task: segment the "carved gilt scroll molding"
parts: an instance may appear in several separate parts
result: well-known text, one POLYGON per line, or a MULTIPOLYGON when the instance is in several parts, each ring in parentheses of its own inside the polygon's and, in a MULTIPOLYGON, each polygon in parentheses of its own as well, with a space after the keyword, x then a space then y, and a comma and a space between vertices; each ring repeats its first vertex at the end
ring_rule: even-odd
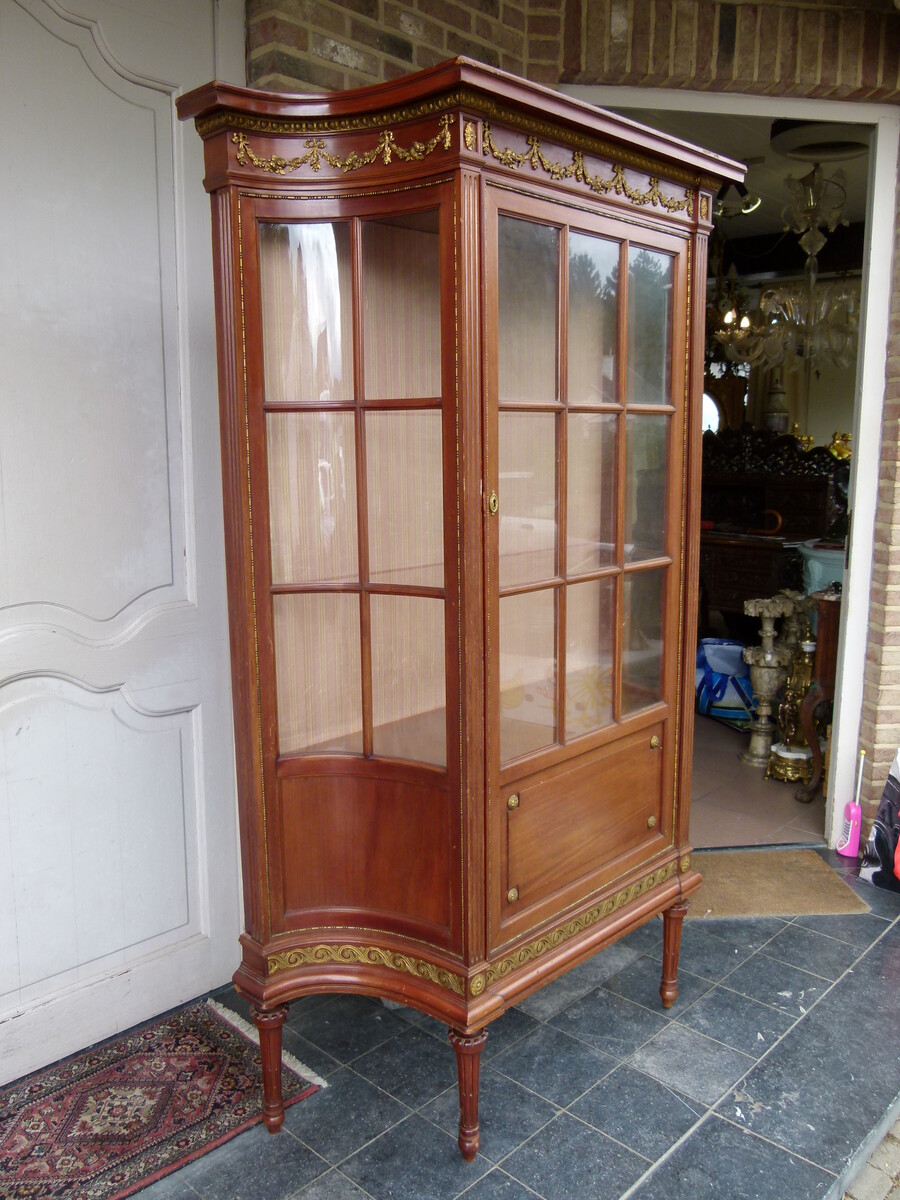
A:
POLYGON ((426 961, 375 946, 320 944, 315 946, 285 951, 268 956, 267 969, 270 976, 280 971, 300 967, 333 963, 340 964, 382 966, 426 980, 459 995, 464 995, 464 978, 426 961))

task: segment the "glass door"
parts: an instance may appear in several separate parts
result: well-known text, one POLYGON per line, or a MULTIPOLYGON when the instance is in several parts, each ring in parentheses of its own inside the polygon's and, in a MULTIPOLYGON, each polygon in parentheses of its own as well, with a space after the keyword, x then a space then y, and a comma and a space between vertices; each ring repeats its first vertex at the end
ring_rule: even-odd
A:
POLYGON ((490 207, 495 240, 488 247, 488 279, 495 255, 496 290, 487 294, 496 322, 496 360, 489 359, 485 479, 497 498, 487 505, 489 769, 500 829, 501 908, 510 918, 549 891, 591 875, 595 866, 670 831, 660 800, 665 761, 672 762, 665 729, 675 701, 680 571, 682 460, 684 430, 684 336, 679 364, 676 332, 684 322, 683 242, 666 235, 523 198, 513 208, 505 195, 490 207), (617 830, 618 845, 599 852, 605 826, 617 830), (622 796, 611 781, 627 778, 634 797, 622 796), (557 852, 564 864, 537 868, 557 852), (560 833, 554 812, 575 829, 560 833), (632 746, 646 767, 634 772, 632 746), (652 737, 654 755, 643 754, 652 737))

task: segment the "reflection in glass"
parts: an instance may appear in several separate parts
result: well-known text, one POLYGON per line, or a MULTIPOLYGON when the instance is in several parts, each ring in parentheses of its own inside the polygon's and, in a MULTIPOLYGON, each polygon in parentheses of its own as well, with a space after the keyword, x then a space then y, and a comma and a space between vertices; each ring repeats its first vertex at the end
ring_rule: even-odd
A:
POLYGON ((504 587, 550 578, 556 575, 557 547, 557 478, 556 415, 541 413, 501 412, 499 416, 499 445, 498 452, 500 515, 499 538, 499 556, 500 586, 504 587))
POLYGON ((443 586, 442 463, 441 413, 437 410, 403 410, 366 413, 366 441, 370 578, 372 582, 398 585, 443 586))
POLYGON ((566 596, 566 695, 565 719, 566 741, 593 731, 611 722, 613 718, 613 688, 615 579, 607 578, 567 586, 566 596))
POLYGON ((665 415, 637 414, 627 417, 626 448, 627 465, 626 470, 625 548, 626 561, 631 562, 660 556, 665 553, 666 532, 667 439, 670 418, 665 415))
POLYGON ((340 751, 362 753, 362 719, 359 600, 356 594, 316 593, 273 596, 279 753, 340 751))
POLYGON ((370 599, 373 694, 373 751, 378 756, 409 759, 442 766, 446 766, 446 708, 445 683, 444 605, 442 600, 420 597, 372 595, 370 599))
POLYGON ((362 222, 362 290, 365 390, 367 400, 441 396, 441 361, 439 213, 435 210, 362 222))
POLYGON ((574 575, 591 572, 616 563, 616 439, 617 417, 611 414, 570 414, 568 418, 567 467, 567 574, 570 578, 574 575))
POLYGON ((559 270, 559 232, 556 228, 501 215, 498 222, 498 296, 499 318, 498 356, 499 398, 501 402, 547 404, 558 400, 557 334, 559 270))
POLYGON ((672 292, 674 277, 674 261, 671 255, 632 246, 629 250, 627 403, 632 404, 670 404, 672 292))
POLYGON ((353 400, 352 344, 352 305, 349 225, 345 223, 327 224, 300 223, 278 224, 259 223, 260 278, 263 330, 265 397, 269 403, 322 403, 353 400))
POLYGON ((626 574, 624 581, 623 641, 622 650, 622 716, 627 715, 656 702, 662 698, 663 626, 663 584, 665 568, 626 574))
POLYGON ((619 244, 598 237, 572 232, 569 239, 568 404, 616 402, 616 301, 619 255, 619 244))
POLYGON ((356 581, 358 577, 357 556, 357 511, 354 418, 352 412, 269 413, 266 418, 267 430, 272 580, 274 584, 356 581))
POLYGON ((556 604, 556 590, 544 590, 500 598, 500 653, 499 657, 500 717, 500 762, 506 762, 538 749, 555 743, 557 727, 556 604))

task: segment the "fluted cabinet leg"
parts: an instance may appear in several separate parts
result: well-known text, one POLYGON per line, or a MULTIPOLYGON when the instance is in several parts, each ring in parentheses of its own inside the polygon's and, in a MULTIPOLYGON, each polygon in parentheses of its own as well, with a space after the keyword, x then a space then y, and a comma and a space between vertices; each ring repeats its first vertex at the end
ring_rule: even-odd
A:
POLYGON ((278 1133, 284 1119, 284 1109, 281 1083, 282 1067, 282 1029, 289 1007, 283 1004, 270 1009, 253 1008, 253 1018, 259 1034, 263 1076, 263 1119, 269 1133, 278 1133))
POLYGON ((488 1035, 485 1030, 472 1035, 462 1034, 450 1029, 449 1038, 456 1054, 460 1105, 460 1114, 458 1143, 464 1159, 469 1162, 474 1159, 480 1147, 480 1129, 478 1116, 480 1063, 481 1053, 488 1035))
POLYGON ((669 1008, 674 1004, 678 994, 677 973, 683 920, 690 903, 684 899, 676 902, 663 912, 664 929, 663 940, 663 961, 660 994, 663 1006, 669 1008))

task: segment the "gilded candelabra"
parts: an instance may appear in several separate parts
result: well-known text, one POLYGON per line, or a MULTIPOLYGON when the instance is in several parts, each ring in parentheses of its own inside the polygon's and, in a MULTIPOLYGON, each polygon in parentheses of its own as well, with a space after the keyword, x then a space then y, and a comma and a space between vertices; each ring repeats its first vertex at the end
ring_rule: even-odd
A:
POLYGON ((759 617, 761 622, 760 645, 744 648, 743 658, 749 665, 751 682, 757 701, 756 713, 750 724, 750 740, 747 750, 739 757, 747 765, 764 768, 768 766, 772 746, 777 728, 771 716, 778 691, 784 681, 792 659, 791 652, 783 647, 775 645, 776 634, 774 624, 776 618, 788 616, 794 603, 783 594, 769 598, 751 599, 744 602, 744 614, 759 617))

